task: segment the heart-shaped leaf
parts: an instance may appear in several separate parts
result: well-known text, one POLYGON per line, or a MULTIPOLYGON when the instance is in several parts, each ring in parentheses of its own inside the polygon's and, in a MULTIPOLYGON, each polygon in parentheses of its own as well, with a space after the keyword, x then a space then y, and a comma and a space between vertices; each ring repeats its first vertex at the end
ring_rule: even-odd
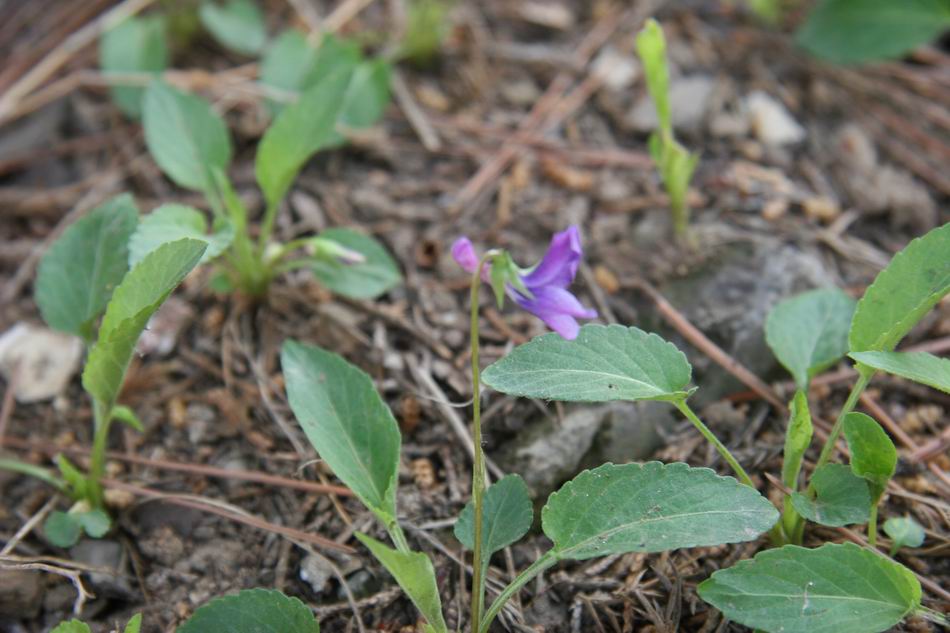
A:
POLYGON ((214 190, 214 170, 226 171, 232 156, 231 140, 225 123, 211 108, 209 104, 199 97, 178 90, 157 79, 146 90, 143 109, 143 122, 147 147, 153 158, 165 174, 179 186, 206 193, 214 190))
POLYGON ((851 358, 863 365, 933 387, 946 393, 950 393, 950 359, 941 358, 925 352, 897 352, 871 351, 850 353, 851 358))
POLYGON ((706 468, 692 468, 683 463, 665 464, 650 462, 645 464, 603 465, 593 470, 584 471, 550 496, 542 512, 542 525, 545 533, 554 543, 554 555, 560 559, 581 559, 630 552, 656 552, 671 549, 750 541, 773 526, 779 516, 775 507, 755 490, 729 477, 723 477, 706 468))
POLYGON ((252 0, 228 0, 222 6, 210 0, 203 3, 199 12, 201 23, 221 45, 235 52, 246 55, 256 55, 262 51, 267 40, 264 18, 260 10, 252 0))
POLYGON ((855 301, 841 290, 830 288, 810 291, 782 301, 774 307, 767 318, 765 328, 766 340, 778 360, 794 377, 798 389, 807 390, 809 381, 813 376, 842 358, 848 352, 848 334, 855 307, 855 301))
POLYGON ((215 222, 214 232, 210 236, 207 232, 207 222, 204 215, 198 210, 188 206, 176 204, 165 204, 143 217, 129 242, 129 264, 133 266, 143 259, 146 255, 164 243, 184 238, 191 238, 207 242, 208 247, 200 263, 206 262, 221 254, 230 244, 234 238, 234 229, 230 222, 222 219, 215 222))
POLYGON ((338 355, 319 348, 288 340, 283 345, 281 359, 290 406, 311 443, 341 481, 346 485, 388 526, 396 519, 395 498, 401 437, 397 424, 389 409, 380 397, 368 375, 338 355))
POLYGON ((58 547, 65 548, 70 547, 76 544, 81 536, 82 528, 77 518, 73 514, 60 511, 52 511, 44 523, 44 532, 47 539, 52 543, 58 547))
MULTIPOLYGON (((104 33, 100 41, 99 54, 100 65, 105 74, 114 73, 159 73, 168 66, 168 54, 164 16, 150 16, 128 18, 104 33)), ((140 87, 115 85, 109 88, 112 98, 116 105, 128 116, 136 119, 141 116, 144 89, 140 87)))
POLYGON ((852 524, 860 524, 868 522, 871 502, 867 481, 854 474, 848 466, 840 464, 827 464, 815 471, 811 479, 816 495, 814 499, 804 494, 794 493, 791 496, 792 505, 799 514, 810 521, 823 525, 837 527, 852 524))
POLYGON ((208 245, 204 242, 191 239, 182 239, 163 245, 149 254, 127 274, 113 294, 100 327, 98 339, 90 352, 82 377, 83 386, 103 407, 103 411, 110 411, 114 405, 139 336, 152 315, 199 261, 208 245))
POLYGON ((412 601, 428 622, 433 633, 445 633, 447 628, 443 618, 441 601, 434 569, 428 556, 419 552, 402 552, 388 547, 382 543, 364 534, 357 532, 356 536, 372 553, 395 579, 399 585, 412 601))
POLYGON ((851 455, 851 469, 856 476, 866 479, 870 487, 872 504, 876 505, 884 491, 888 481, 894 474, 898 458, 896 448, 888 435, 874 419, 862 413, 852 412, 844 418, 844 432, 851 455))
POLYGON ((851 543, 824 545, 814 550, 791 545, 765 551, 730 568, 718 571, 698 586, 700 596, 736 622, 772 633, 814 633, 818 631, 833 631, 837 633, 875 633, 890 629, 920 605, 921 585, 908 569, 881 556, 851 543))
POLYGON ((331 240, 350 250, 362 255, 364 261, 356 263, 315 259, 311 267, 314 274, 323 286, 341 296, 358 299, 365 299, 378 297, 400 283, 402 278, 398 265, 382 244, 373 238, 351 229, 333 228, 320 232, 320 238, 331 240))
POLYGON ((79 336, 90 342, 95 337, 95 322, 102 313, 113 292, 128 270, 128 242, 136 227, 138 212, 131 195, 122 194, 101 205, 65 230, 63 234, 50 248, 41 260, 35 285, 35 299, 46 322, 52 328, 79 336))
POLYGON ((319 633, 319 626, 310 609, 298 599, 289 597, 277 590, 259 589, 249 589, 233 595, 216 598, 196 610, 194 614, 183 624, 177 628, 177 633, 319 633))
POLYGON ((893 517, 884 522, 883 528, 884 532, 893 540, 892 553, 903 547, 910 547, 914 548, 919 547, 923 544, 926 535, 924 529, 917 521, 910 517, 893 517))
MULTIPOLYGON (((483 568, 487 569, 492 554, 516 542, 527 533, 533 521, 533 507, 528 489, 522 478, 515 474, 509 474, 493 484, 485 491, 482 509, 482 554, 483 568)), ((474 505, 470 501, 462 511, 454 528, 455 537, 470 551, 474 548, 474 505)))
POLYGON ((512 395, 553 400, 596 402, 615 400, 677 400, 687 397, 686 388, 691 378, 691 368, 684 354, 655 334, 649 334, 634 327, 589 324, 581 327, 579 334, 572 342, 555 333, 546 334, 516 348, 507 356, 488 367, 482 374, 483 381, 498 391, 512 395))
POLYGON ((880 272, 857 305, 850 329, 849 342, 851 352, 878 351, 891 351, 925 314, 950 291, 950 222, 912 241, 900 252, 896 254, 885 269, 880 272))

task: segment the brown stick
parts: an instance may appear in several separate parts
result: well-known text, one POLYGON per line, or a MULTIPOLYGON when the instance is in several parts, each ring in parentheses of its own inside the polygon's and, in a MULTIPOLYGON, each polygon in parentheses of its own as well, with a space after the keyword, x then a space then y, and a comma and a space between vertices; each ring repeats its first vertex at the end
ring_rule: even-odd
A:
MULTIPOLYGON (((256 471, 234 470, 199 464, 191 464, 166 460, 158 460, 114 452, 107 452, 107 458, 164 470, 176 471, 222 479, 244 481, 320 494, 331 494, 350 497, 353 493, 348 488, 340 486, 321 484, 293 479, 256 471)), ((0 438, 0 444, 26 450, 38 451, 51 456, 61 452, 76 455, 88 455, 90 450, 78 447, 62 448, 51 446, 45 442, 39 442, 11 437, 0 438)))
POLYGON ((108 487, 125 491, 151 499, 159 499, 179 506, 188 507, 208 512, 260 529, 283 535, 294 540, 305 542, 319 547, 349 554, 353 554, 357 551, 348 546, 337 543, 330 539, 291 528, 274 524, 249 514, 242 514, 219 507, 212 501, 204 502, 195 497, 163 492, 105 478, 101 482, 108 487))

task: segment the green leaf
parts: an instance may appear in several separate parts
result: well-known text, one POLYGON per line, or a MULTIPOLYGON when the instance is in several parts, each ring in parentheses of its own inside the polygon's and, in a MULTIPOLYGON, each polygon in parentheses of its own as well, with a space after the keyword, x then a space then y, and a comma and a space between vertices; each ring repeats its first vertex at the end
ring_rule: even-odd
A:
POLYGON ((96 321, 105 308, 113 291, 127 272, 127 242, 137 226, 138 211, 130 194, 122 194, 97 207, 86 216, 70 226, 50 248, 41 260, 35 285, 35 298, 45 322, 52 328, 80 336, 89 341, 94 338, 96 321))
POLYGON ((669 74, 667 65, 665 36, 661 27, 652 17, 646 23, 642 30, 636 35, 636 48, 643 64, 648 90, 654 103, 657 112, 660 129, 667 133, 672 134, 672 121, 669 100, 669 74))
POLYGON ((914 548, 919 547, 923 544, 926 535, 922 526, 911 517, 895 517, 887 520, 883 526, 883 531, 893 540, 892 552, 903 547, 910 547, 914 548))
MULTIPOLYGON (((391 69, 390 64, 383 60, 372 60, 360 64, 354 69, 345 93, 339 124, 345 128, 357 130, 371 126, 381 118, 390 99, 389 89, 391 69)), ((344 140, 341 136, 340 141, 344 140)))
POLYGON ((863 365, 933 387, 946 393, 950 393, 950 359, 941 358, 925 352, 857 352, 850 354, 851 358, 863 365))
MULTIPOLYGON (((104 74, 115 73, 160 73, 168 66, 168 49, 166 43, 165 19, 161 16, 130 17, 104 33, 100 41, 99 54, 99 62, 104 74)), ((111 86, 110 92, 115 103, 127 116, 138 119, 141 115, 144 89, 136 86, 111 86)))
POLYGON ((792 490, 796 489, 803 457, 812 439, 813 429, 807 397, 804 391, 796 391, 790 406, 790 412, 784 447, 782 475, 782 481, 785 486, 792 490))
POLYGON ((678 400, 687 397, 685 389, 691 378, 691 368, 684 354, 655 334, 649 334, 634 327, 589 324, 581 327, 578 337, 571 342, 554 333, 546 334, 516 348, 507 356, 488 367, 481 376, 485 383, 500 392, 520 396, 553 400, 592 402, 619 400, 678 400))
POLYGON ((140 633, 142 622, 142 614, 140 613, 134 615, 129 621, 124 629, 124 633, 140 633))
POLYGON ((123 405, 118 405, 113 408, 112 413, 112 418, 119 421, 140 432, 144 432, 144 428, 141 421, 132 409, 123 405))
POLYGON ((289 597, 277 590, 263 589, 249 589, 232 595, 216 598, 196 610, 186 622, 177 628, 177 633, 319 633, 319 626, 309 607, 296 598, 289 597))
POLYGON ((223 6, 209 0, 200 7, 199 15, 202 24, 221 45, 235 52, 247 55, 256 55, 263 50, 267 40, 264 18, 260 10, 252 0, 228 0, 223 6))
POLYGON ((440 597, 434 569, 428 556, 419 552, 403 552, 392 549, 380 542, 364 534, 358 532, 354 535, 364 544, 396 580, 399 585, 437 633, 445 633, 447 629, 443 617, 440 597))
POLYGON ((742 561, 730 568, 718 571, 698 586, 700 596, 736 622, 770 632, 797 633, 833 632, 838 633, 876 633, 893 627, 921 604, 921 586, 910 570, 875 553, 850 543, 824 545, 816 550, 790 545, 758 553, 754 559, 742 561))
POLYGON ((723 477, 706 468, 692 468, 683 463, 665 464, 650 462, 645 464, 603 465, 593 470, 584 471, 550 496, 542 512, 542 525, 545 533, 554 543, 556 558, 580 560, 598 556, 631 552, 656 552, 672 549, 751 541, 773 526, 779 515, 773 505, 756 491, 730 477, 723 477))
POLYGON ((794 378, 798 389, 807 390, 810 379, 842 358, 848 352, 848 334, 856 302, 838 288, 828 288, 809 291, 779 302, 768 315, 765 327, 766 340, 778 360, 794 378))
POLYGON ((383 245, 371 237, 350 229, 334 228, 320 232, 320 238, 334 241, 346 248, 361 254, 365 260, 361 263, 344 263, 339 261, 315 260, 310 268, 323 286, 335 293, 350 298, 361 299, 376 298, 401 283, 402 279, 398 265, 387 251, 383 245))
POLYGON ((204 241, 209 245, 202 258, 201 264, 218 256, 231 244, 235 234, 233 225, 229 221, 220 219, 215 222, 214 232, 209 235, 206 218, 200 211, 188 206, 177 204, 166 204, 159 207, 142 219, 129 242, 129 265, 133 266, 139 262, 149 253, 162 244, 184 238, 191 238, 204 241))
POLYGON ((792 505, 801 516, 813 522, 823 525, 837 527, 853 524, 862 524, 868 521, 871 502, 867 481, 854 474, 848 466, 841 464, 827 464, 815 471, 810 480, 817 495, 814 499, 797 492, 791 495, 792 505))
POLYGON ((74 513, 76 519, 87 535, 94 538, 100 538, 106 534, 111 527, 111 521, 108 515, 102 510, 95 509, 87 511, 74 513))
POLYGON ((885 269, 880 272, 857 305, 850 329, 849 342, 851 352, 878 351, 891 351, 930 309, 938 303, 950 290, 950 222, 912 241, 900 252, 896 254, 885 269))
POLYGON ((179 186, 206 193, 214 189, 213 170, 225 171, 230 163, 232 153, 231 140, 224 120, 212 110, 209 104, 199 97, 175 89, 157 79, 147 89, 144 100, 143 119, 146 143, 153 158, 165 174, 179 186))
POLYGON ((339 144, 341 138, 335 128, 343 106, 343 98, 352 72, 341 70, 328 76, 316 85, 306 90, 296 102, 285 108, 266 132, 259 145, 256 158, 256 176, 268 204, 275 205, 284 197, 303 165, 318 151, 339 144))
POLYGON ((52 511, 44 523, 44 532, 48 540, 55 545, 62 548, 70 547, 78 542, 81 534, 82 528, 77 517, 73 514, 60 511, 52 511))
MULTIPOLYGON (((509 474, 490 486, 485 492, 482 509, 482 562, 483 572, 488 568, 491 555, 518 541, 531 527, 533 520, 533 508, 528 489, 522 478, 515 474, 509 474)), ((454 527, 454 535, 467 549, 472 550, 474 546, 474 506, 471 500, 462 511, 454 527)))
MULTIPOLYGON (((358 43, 341 39, 329 34, 324 34, 318 48, 310 45, 305 36, 298 31, 290 30, 281 34, 267 50, 261 64, 261 83, 289 93, 299 93, 315 85, 328 76, 342 70, 346 73, 350 73, 362 59, 358 43)), ((283 108, 283 104, 271 103, 272 113, 277 114, 283 108)))
POLYGON ((816 56, 841 64, 860 63, 895 58, 937 38, 950 24, 950 7, 945 0, 904 0, 897 2, 890 0, 820 0, 809 13, 807 18, 796 34, 797 43, 816 56))
POLYGON ((862 413, 851 412, 844 418, 844 432, 851 455, 851 468, 854 474, 867 480, 871 491, 871 503, 875 506, 884 491, 888 481, 895 473, 897 461, 897 451, 891 439, 874 419, 862 413))
POLYGON ((86 476, 74 466, 64 454, 57 454, 55 460, 57 467, 66 483, 71 495, 75 499, 85 499, 88 495, 88 481, 86 476))
POLYGON ((489 273, 490 279, 490 283, 497 305, 499 309, 503 307, 506 293, 506 285, 508 277, 508 269, 507 262, 503 261, 503 258, 509 257, 506 253, 495 258, 490 264, 489 273))
POLYGON ((56 626, 50 633, 92 633, 88 625, 78 620, 74 619, 69 621, 65 621, 56 626))
POLYGON ((283 344, 281 359, 289 403, 298 421, 311 443, 341 481, 346 485, 388 526, 395 520, 397 478, 401 435, 391 412, 380 397, 368 375, 336 354, 289 340, 283 344))
POLYGON ((381 60, 350 65, 347 53, 339 53, 344 57, 329 59, 323 64, 324 55, 318 55, 315 65, 308 73, 302 95, 296 102, 286 107, 266 132, 259 146, 256 161, 257 180, 269 204, 276 204, 286 193, 302 167, 313 155, 321 150, 341 145, 346 141, 342 131, 367 127, 378 121, 388 103, 389 65, 381 60))
POLYGON ((163 245, 149 254, 127 274, 112 296, 100 327, 98 340, 91 350, 82 377, 83 386, 107 411, 111 410, 120 389, 137 340, 151 316, 199 261, 207 246, 206 242, 190 239, 183 239, 163 245))

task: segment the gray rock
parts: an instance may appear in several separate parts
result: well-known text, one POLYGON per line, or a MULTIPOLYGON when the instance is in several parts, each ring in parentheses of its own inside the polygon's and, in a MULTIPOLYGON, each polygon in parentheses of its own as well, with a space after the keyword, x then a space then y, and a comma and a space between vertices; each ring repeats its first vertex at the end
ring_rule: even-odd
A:
MULTIPOLYGON (((670 85, 671 116, 674 128, 683 131, 693 131, 701 127, 709 108, 716 81, 708 75, 692 75, 672 79, 670 85)), ((634 130, 642 132, 651 132, 658 127, 657 113, 652 99, 648 93, 644 93, 628 114, 627 122, 634 130)))
POLYGON ((586 405, 571 409, 560 422, 550 418, 543 418, 528 425, 510 445, 500 451, 499 460, 503 468, 522 475, 536 497, 543 498, 582 469, 597 466, 605 462, 624 463, 649 457, 662 443, 657 427, 671 425, 674 419, 669 406, 663 403, 611 403, 598 406, 586 405))
POLYGON ((308 583, 315 593, 319 594, 323 592, 327 583, 334 575, 332 564, 328 559, 323 556, 316 553, 310 553, 302 560, 299 573, 301 580, 308 583))
MULTIPOLYGON (((756 375, 765 377, 778 366, 764 339, 764 325, 767 315, 779 300, 812 288, 840 285, 834 273, 827 268, 819 255, 779 241, 765 238, 753 242, 734 242, 719 245, 716 258, 688 277, 669 282, 659 289, 694 325, 756 375)), ((700 388, 690 402, 700 407, 744 387, 730 374, 701 355, 694 354, 690 357, 697 375, 694 379, 700 388)), ((709 243, 703 236, 704 230, 714 228, 695 225, 697 243, 709 243)))
POLYGON ((128 558, 125 553, 122 544, 117 541, 106 539, 83 539, 69 550, 71 558, 76 561, 101 570, 89 573, 90 583, 98 597, 113 597, 125 599, 132 599, 136 594, 130 583, 131 576, 127 569, 128 558))

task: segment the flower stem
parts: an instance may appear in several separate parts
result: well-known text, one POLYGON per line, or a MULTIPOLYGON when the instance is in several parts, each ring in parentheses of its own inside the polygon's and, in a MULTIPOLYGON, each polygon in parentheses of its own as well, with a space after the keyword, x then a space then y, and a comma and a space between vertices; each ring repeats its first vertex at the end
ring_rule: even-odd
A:
POLYGON ((109 432, 112 419, 112 408, 106 406, 95 398, 93 403, 94 421, 94 431, 93 446, 91 454, 89 474, 87 480, 87 488, 89 492, 89 501, 93 508, 102 509, 104 502, 101 480, 105 472, 105 456, 109 432))
POLYGON ((751 479, 747 473, 728 449, 704 423, 700 419, 693 411, 686 402, 685 398, 674 401, 674 404, 680 411, 700 432, 717 450, 726 462, 730 465, 742 483, 754 488, 755 487, 751 479))
POLYGON ((472 434, 474 447, 472 487, 472 496, 474 516, 473 567, 473 578, 471 594, 471 628, 473 632, 479 631, 483 606, 485 580, 482 573, 483 567, 482 563, 483 497, 485 486, 485 475, 484 456, 481 435, 480 408, 479 326, 479 292, 481 281, 481 273, 486 263, 494 257, 495 253, 490 251, 483 256, 472 276, 470 291, 470 333, 471 369, 473 389, 473 411, 472 434))
POLYGON ((479 629, 472 628, 473 633, 487 633, 492 622, 508 600, 528 582, 547 569, 555 564, 558 560, 554 550, 549 550, 521 573, 508 585, 501 592, 487 611, 479 629))
MULTIPOLYGON (((854 408, 875 372, 874 370, 858 363, 857 368, 859 376, 850 393, 847 400, 841 410, 816 462, 814 471, 816 471, 827 463, 835 450, 835 446, 843 428, 844 419, 854 408)), ((815 489, 811 480, 808 487, 808 494, 812 495, 815 489)))

